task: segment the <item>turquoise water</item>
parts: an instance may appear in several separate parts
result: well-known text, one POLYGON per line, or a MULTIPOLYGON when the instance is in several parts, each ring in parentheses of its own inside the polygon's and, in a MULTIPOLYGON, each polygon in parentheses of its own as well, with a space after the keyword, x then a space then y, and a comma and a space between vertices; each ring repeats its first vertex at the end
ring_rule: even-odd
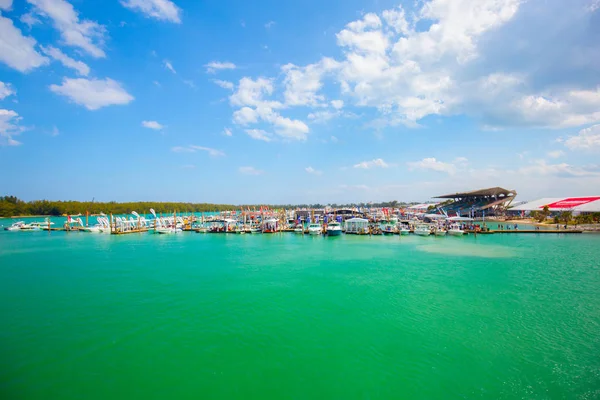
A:
POLYGON ((138 234, 125 236, 56 232, 0 232, 0 353, 0 397, 10 399, 208 398, 379 399, 417 398, 570 399, 600 398, 600 235, 501 235, 456 237, 345 236, 326 238, 290 234, 262 235, 229 235, 184 233, 177 235, 138 234))

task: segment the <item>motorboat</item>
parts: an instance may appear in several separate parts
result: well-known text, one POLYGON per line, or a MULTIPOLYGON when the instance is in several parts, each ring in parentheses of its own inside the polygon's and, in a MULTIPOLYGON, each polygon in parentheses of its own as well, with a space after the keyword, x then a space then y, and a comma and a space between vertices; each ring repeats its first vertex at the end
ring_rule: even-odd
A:
POLYGON ((472 222, 473 220, 472 218, 456 216, 457 217, 451 217, 447 219, 450 223, 451 221, 450 229, 448 230, 448 234, 454 236, 461 236, 465 234, 465 232, 462 228, 462 223, 465 222, 472 222))
POLYGON ((385 223, 381 225, 381 230, 384 236, 385 235, 393 235, 396 233, 397 233, 395 226, 396 224, 389 223, 385 223))
POLYGON ((318 235, 322 234, 322 228, 320 224, 315 223, 311 223, 308 227, 308 231, 309 235, 318 235))
POLYGON ((440 226, 438 226, 433 229, 434 236, 446 236, 447 232, 446 229, 440 226))
POLYGON ((453 223, 448 231, 448 234, 454 236, 461 236, 465 234, 464 230, 462 229, 462 225, 459 223, 453 223))
POLYGON ((42 222, 32 222, 28 224, 23 224, 20 228, 21 231, 38 231, 42 230, 42 222))
POLYGON ((25 222, 23 221, 19 221, 15 222, 9 226, 4 228, 4 230, 9 231, 19 231, 25 224, 25 222))
POLYGON ((328 236, 337 236, 341 235, 342 231, 340 222, 332 222, 328 224, 326 231, 328 236))
POLYGON ((422 223, 416 225, 414 231, 415 234, 421 236, 429 236, 431 233, 431 228, 429 224, 422 223))
POLYGON ((397 230, 400 235, 408 235, 410 232, 410 226, 408 221, 399 221, 396 226, 397 230))
POLYGON ((183 229, 173 226, 170 227, 165 227, 157 228, 155 231, 155 233, 160 234, 170 234, 181 233, 183 229))
POLYGON ((302 224, 297 224, 294 229, 294 233, 299 234, 303 234, 304 232, 304 228, 302 224))

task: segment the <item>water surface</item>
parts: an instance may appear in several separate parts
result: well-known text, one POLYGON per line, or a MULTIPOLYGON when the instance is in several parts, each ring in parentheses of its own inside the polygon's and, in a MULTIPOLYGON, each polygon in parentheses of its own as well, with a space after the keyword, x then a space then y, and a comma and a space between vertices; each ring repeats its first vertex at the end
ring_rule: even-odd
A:
POLYGON ((262 235, 220 235, 185 233, 178 235, 141 234, 118 236, 57 232, 0 232, 0 354, 0 396, 7 399, 210 398, 287 398, 390 399, 407 398, 590 399, 600 397, 600 235, 485 235, 462 237, 312 237, 292 234, 262 235))

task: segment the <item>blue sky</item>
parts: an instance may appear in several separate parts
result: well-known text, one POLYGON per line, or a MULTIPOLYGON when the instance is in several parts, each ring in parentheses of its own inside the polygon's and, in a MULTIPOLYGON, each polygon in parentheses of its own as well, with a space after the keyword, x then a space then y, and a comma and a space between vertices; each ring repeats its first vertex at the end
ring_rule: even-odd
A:
POLYGON ((27 199, 54 199, 135 201, 140 200, 242 203, 322 203, 394 200, 422 201, 438 194, 498 185, 517 190, 522 200, 548 196, 600 195, 600 1, 526 0, 322 1, 284 2, 280 1, 88 0, 0 0, 0 192, 27 199))

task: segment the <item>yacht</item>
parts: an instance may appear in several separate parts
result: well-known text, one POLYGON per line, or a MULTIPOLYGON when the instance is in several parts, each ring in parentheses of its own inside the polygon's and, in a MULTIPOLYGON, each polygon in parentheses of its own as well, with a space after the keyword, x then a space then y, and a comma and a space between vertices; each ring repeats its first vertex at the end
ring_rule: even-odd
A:
POLYGON ((322 228, 320 224, 315 223, 311 223, 308 227, 308 231, 309 235, 320 235, 322 232, 322 228))
POLYGON ((448 234, 450 235, 457 236, 461 236, 465 234, 464 230, 462 230, 462 225, 459 223, 453 223, 448 231, 448 234))
POLYGON ((26 225, 24 221, 17 221, 19 222, 14 222, 11 226, 5 227, 4 230, 9 231, 17 231, 21 230, 22 226, 26 225))
POLYGON ((416 235, 423 236, 429 236, 431 233, 431 228, 429 224, 421 223, 415 226, 414 232, 416 235))
POLYGON ((332 222, 328 224, 327 229, 327 235, 330 236, 337 236, 341 235, 342 231, 341 228, 341 224, 338 222, 332 222))

